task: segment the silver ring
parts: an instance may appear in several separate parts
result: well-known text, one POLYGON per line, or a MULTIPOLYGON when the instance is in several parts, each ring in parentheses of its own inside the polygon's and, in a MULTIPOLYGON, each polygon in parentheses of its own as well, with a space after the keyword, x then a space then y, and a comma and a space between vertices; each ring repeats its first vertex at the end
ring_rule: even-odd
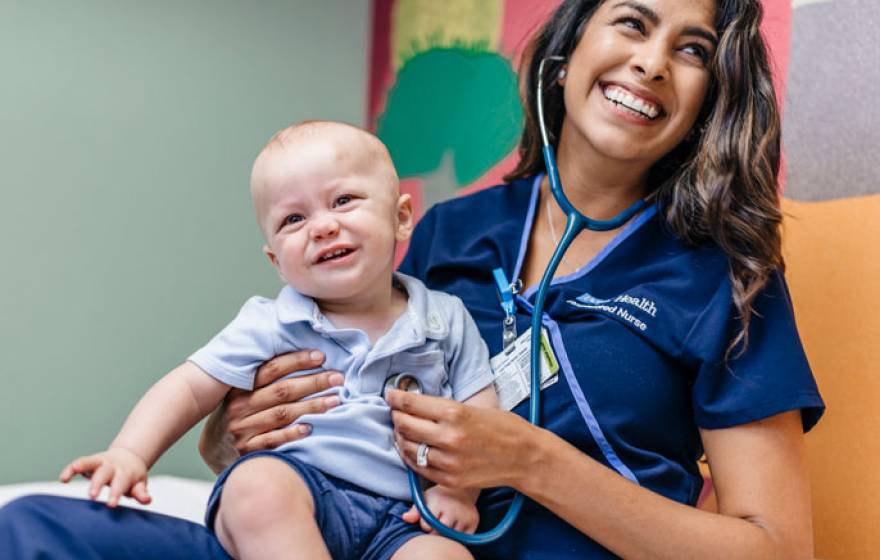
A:
POLYGON ((422 442, 418 446, 416 454, 416 465, 421 468, 426 468, 428 465, 428 452, 430 451, 430 447, 426 443, 422 442))

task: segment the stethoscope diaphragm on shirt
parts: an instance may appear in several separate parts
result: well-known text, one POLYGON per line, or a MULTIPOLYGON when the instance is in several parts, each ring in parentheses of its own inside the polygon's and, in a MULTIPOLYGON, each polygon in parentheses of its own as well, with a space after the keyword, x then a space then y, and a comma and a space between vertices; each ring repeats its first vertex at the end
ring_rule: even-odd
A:
POLYGON ((392 389, 405 391, 417 394, 424 394, 423 387, 420 380, 411 374, 405 373, 398 373, 390 376, 385 380, 382 391, 382 399, 387 398, 387 392, 392 389))

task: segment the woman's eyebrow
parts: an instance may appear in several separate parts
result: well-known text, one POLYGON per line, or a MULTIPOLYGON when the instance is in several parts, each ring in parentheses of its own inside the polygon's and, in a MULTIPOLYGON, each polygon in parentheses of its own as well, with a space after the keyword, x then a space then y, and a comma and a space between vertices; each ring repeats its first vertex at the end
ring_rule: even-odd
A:
POLYGON ((702 38, 711 43, 713 47, 717 47, 718 40, 715 34, 702 27, 689 26, 682 31, 681 35, 686 36, 692 36, 702 38))
POLYGON ((650 8, 642 3, 631 0, 625 0, 614 5, 612 9, 616 9, 622 7, 628 7, 638 12, 648 19, 652 24, 657 25, 660 21, 659 15, 650 8))
MULTIPOLYGON (((632 9, 640 13, 654 25, 658 25, 661 20, 660 16, 649 7, 642 3, 634 0, 624 0, 614 5, 612 9, 624 7, 632 9)), ((682 31, 682 35, 702 38, 708 41, 716 48, 718 40, 715 34, 703 27, 693 26, 688 26, 682 31)))

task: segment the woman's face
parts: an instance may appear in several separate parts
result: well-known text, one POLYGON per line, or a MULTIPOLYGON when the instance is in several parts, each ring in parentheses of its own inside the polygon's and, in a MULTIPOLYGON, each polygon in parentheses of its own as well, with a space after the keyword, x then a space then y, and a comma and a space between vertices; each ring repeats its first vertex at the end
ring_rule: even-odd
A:
POLYGON ((713 58, 717 41, 714 25, 715 0, 606 0, 597 9, 588 23, 566 66, 567 74, 560 82, 564 88, 565 114, 561 139, 571 154, 591 150, 603 157, 650 166, 668 153, 683 140, 695 123, 710 83, 710 62, 713 58))

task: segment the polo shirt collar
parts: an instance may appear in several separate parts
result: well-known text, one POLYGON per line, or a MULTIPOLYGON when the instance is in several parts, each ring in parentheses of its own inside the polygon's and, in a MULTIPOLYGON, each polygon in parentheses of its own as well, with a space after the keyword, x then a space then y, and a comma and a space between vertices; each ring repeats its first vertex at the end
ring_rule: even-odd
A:
MULTIPOLYGON (((449 335, 449 326, 438 306, 437 297, 431 297, 427 288, 419 280, 399 272, 394 272, 394 280, 403 286, 408 296, 407 308, 404 312, 408 320, 416 330, 418 338, 444 339, 449 335)), ((298 292, 289 285, 285 285, 276 300, 278 320, 284 324, 291 324, 299 322, 309 322, 314 329, 322 330, 322 314, 318 306, 313 299, 298 292)))
POLYGON ((438 305, 438 298, 433 296, 422 282, 403 273, 395 272, 395 278, 404 288, 408 295, 408 306, 405 312, 418 332, 419 337, 429 338, 437 340, 446 338, 449 334, 449 327, 448 322, 438 305))
POLYGON ((321 325, 321 312, 314 300, 307 296, 301 294, 295 290, 289 285, 285 285, 276 300, 278 320, 282 323, 287 324, 291 324, 299 322, 309 322, 313 327, 321 325))

